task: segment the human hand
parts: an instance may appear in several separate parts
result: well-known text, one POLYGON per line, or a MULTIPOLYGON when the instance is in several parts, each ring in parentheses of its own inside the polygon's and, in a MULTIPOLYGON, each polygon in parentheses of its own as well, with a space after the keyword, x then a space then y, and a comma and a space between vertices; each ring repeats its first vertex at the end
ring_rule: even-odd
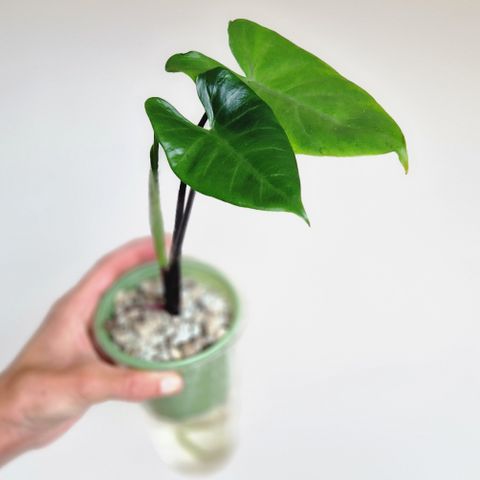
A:
POLYGON ((0 376, 0 466, 24 451, 46 445, 67 431, 91 405, 108 400, 142 401, 151 398, 179 393, 183 385, 181 377, 174 372, 142 372, 111 365, 101 358, 95 349, 90 334, 90 327, 97 304, 102 295, 117 278, 132 268, 155 258, 154 249, 150 237, 128 243, 104 257, 86 274, 82 280, 55 303, 41 326, 10 366, 0 376))

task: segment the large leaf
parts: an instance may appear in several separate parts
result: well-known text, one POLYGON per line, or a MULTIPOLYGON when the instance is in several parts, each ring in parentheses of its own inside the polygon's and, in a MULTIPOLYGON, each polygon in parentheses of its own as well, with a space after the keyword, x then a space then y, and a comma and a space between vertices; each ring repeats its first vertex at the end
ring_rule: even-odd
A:
POLYGON ((239 206, 265 210, 275 210, 293 212, 308 221, 301 201, 299 177, 295 157, 285 133, 269 107, 244 83, 226 69, 216 68, 198 76, 196 84, 199 96, 207 113, 211 130, 202 129, 190 122, 164 100, 152 97, 146 101, 146 110, 154 129, 156 138, 163 147, 171 167, 177 176, 195 190, 239 206))
MULTIPOLYGON (((381 154, 395 151, 407 172, 408 158, 403 134, 397 124, 367 92, 345 78, 324 62, 273 31, 247 20, 240 19, 229 23, 230 48, 246 76, 241 78, 264 100, 268 103, 286 132, 295 152, 313 155, 347 156, 381 154)), ((173 55, 168 61, 166 67, 167 71, 183 71, 193 78, 201 72, 217 66, 218 62, 197 52, 173 55)))

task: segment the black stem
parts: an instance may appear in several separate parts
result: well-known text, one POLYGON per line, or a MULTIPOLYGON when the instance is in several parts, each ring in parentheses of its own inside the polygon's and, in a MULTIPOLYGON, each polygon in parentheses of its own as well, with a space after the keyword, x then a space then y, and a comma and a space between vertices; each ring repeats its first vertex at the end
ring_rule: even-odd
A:
MULTIPOLYGON (((181 180, 177 200, 176 213, 174 231, 172 242, 172 252, 176 252, 176 254, 171 256, 171 262, 175 261, 182 249, 182 245, 184 237, 184 232, 181 238, 179 235, 185 214, 188 212, 187 223, 191 210, 194 197, 191 193, 195 191, 190 187, 189 193, 190 205, 187 199, 187 206, 184 208, 185 200, 186 184, 181 180)), ((204 113, 199 121, 198 126, 203 128, 206 123, 208 118, 206 113, 204 113)), ((186 228, 186 222, 183 229, 184 231, 186 228)))
POLYGON ((178 236, 179 230, 182 220, 185 205, 186 185, 182 180, 180 183, 177 199, 177 202, 175 220, 173 235, 172 244, 176 244, 178 236))
POLYGON ((178 232, 177 241, 173 244, 171 254, 171 263, 178 261, 181 255, 182 247, 185 235, 186 230, 188 223, 195 196, 195 190, 190 188, 185 209, 178 232))
MULTIPOLYGON (((181 283, 181 274, 180 263, 183 243, 195 196, 195 190, 190 187, 186 205, 185 204, 186 184, 181 180, 177 200, 175 223, 169 265, 167 269, 162 272, 165 288, 165 292, 166 310, 173 315, 178 315, 181 309, 180 287, 181 283)), ((208 118, 205 112, 197 125, 204 128, 208 118)))
POLYGON ((201 118, 198 124, 198 126, 203 128, 205 125, 208 119, 207 113, 204 113, 201 118))

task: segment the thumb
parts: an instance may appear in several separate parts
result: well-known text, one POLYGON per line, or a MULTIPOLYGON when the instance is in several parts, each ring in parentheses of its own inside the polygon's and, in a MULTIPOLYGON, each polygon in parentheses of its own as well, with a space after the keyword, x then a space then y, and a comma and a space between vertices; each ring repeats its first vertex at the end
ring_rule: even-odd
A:
POLYGON ((79 383, 79 392, 81 397, 89 403, 97 403, 109 400, 123 400, 136 402, 154 398, 174 395, 180 392, 183 387, 183 381, 181 376, 175 372, 147 372, 131 370, 126 368, 105 366, 102 366, 82 376, 82 378, 79 383))

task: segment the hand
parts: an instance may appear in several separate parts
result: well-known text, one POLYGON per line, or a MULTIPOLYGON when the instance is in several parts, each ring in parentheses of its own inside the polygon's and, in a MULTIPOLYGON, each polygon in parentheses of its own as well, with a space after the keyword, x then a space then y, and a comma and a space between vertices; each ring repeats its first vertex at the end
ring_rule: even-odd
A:
POLYGON ((142 372, 111 365, 101 358, 94 347, 90 335, 91 320, 97 304, 103 293, 122 274, 138 265, 154 259, 154 250, 150 239, 140 239, 132 242, 118 249, 101 259, 81 281, 55 303, 44 322, 11 365, 0 376, 0 466, 26 450, 43 446, 56 439, 73 425, 92 404, 113 399, 132 401, 141 401, 151 398, 178 393, 182 387, 182 378, 173 372, 142 372))

